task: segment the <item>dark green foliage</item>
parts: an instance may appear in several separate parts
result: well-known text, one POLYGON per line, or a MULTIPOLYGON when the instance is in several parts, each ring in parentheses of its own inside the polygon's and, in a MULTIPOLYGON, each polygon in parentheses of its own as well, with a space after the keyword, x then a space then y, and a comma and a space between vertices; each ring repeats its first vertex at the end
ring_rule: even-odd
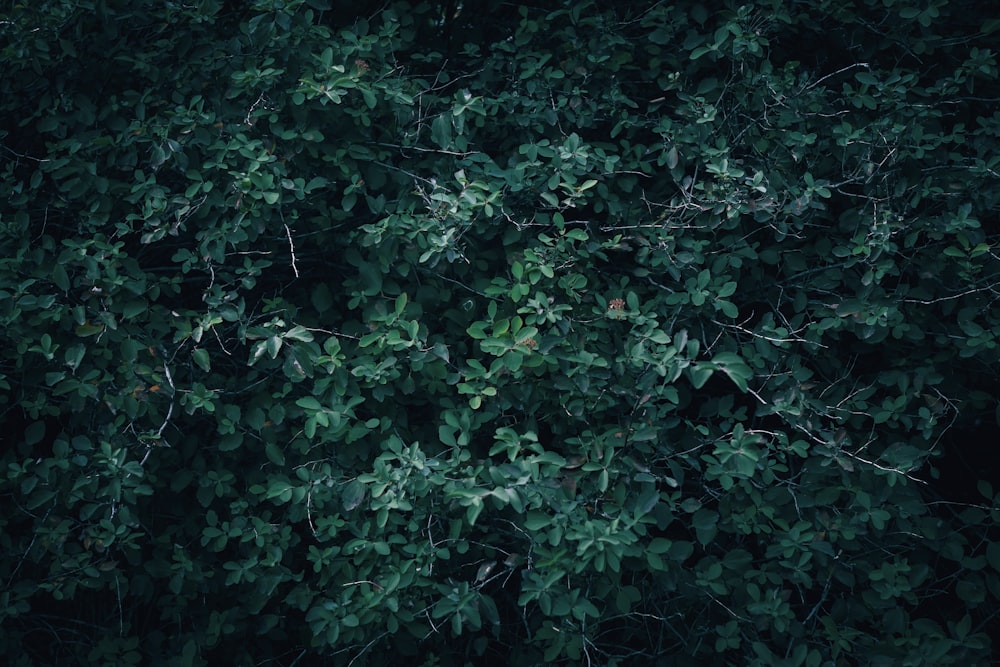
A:
POLYGON ((698 3, 337 3, 320 0, 141 2, 55 1, 8 5, 0 16, 0 295, 3 476, 0 482, 0 652, 11 665, 575 664, 964 665, 988 663, 1000 608, 999 479, 953 465, 993 447, 997 408, 1000 160, 996 40, 1000 22, 964 3, 772 2, 712 9, 698 3))

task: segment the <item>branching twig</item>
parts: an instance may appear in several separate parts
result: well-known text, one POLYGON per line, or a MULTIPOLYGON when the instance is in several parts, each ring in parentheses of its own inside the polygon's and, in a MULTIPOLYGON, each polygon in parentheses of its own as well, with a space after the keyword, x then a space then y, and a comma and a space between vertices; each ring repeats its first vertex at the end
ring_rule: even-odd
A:
POLYGON ((802 343, 813 344, 825 349, 827 346, 821 343, 799 338, 777 338, 758 333, 754 331, 745 328, 739 324, 730 324, 717 321, 713 319, 713 323, 725 328, 734 328, 744 333, 750 334, 751 336, 778 343, 793 342, 798 342, 802 343))
POLYGON ((901 299, 905 303, 914 303, 922 305, 931 305, 936 303, 955 299, 972 294, 992 290, 997 287, 996 283, 986 286, 972 289, 956 294, 929 300, 911 299, 901 299))
POLYGON ((373 639, 356 655, 349 661, 347 667, 351 667, 360 657, 378 641, 383 638, 389 634, 388 632, 384 632, 373 639))
POLYGON ((247 112, 246 117, 244 123, 248 126, 253 126, 256 121, 252 117, 253 112, 258 108, 265 99, 264 93, 261 92, 258 98, 251 106, 247 112))
POLYGON ((868 63, 854 63, 837 70, 820 78, 805 88, 804 91, 812 89, 824 81, 839 74, 851 69, 861 67, 866 68, 866 69, 871 67, 868 63))
MULTIPOLYGON (((161 440, 164 432, 171 419, 175 403, 175 397, 176 391, 167 360, 165 358, 163 365, 167 382, 171 390, 170 401, 167 414, 156 433, 156 440, 161 440)), ((149 444, 146 452, 140 463, 140 467, 144 465, 151 453, 153 445, 149 444)))

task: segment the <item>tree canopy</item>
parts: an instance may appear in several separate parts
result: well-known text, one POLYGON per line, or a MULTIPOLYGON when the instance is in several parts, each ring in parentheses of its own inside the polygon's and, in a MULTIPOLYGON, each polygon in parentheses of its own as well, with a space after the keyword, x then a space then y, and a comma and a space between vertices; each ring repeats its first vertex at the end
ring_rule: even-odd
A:
POLYGON ((1000 314, 1000 93, 992 3, 880 0, 748 3, 454 0, 443 2, 43 0, 0 9, 0 423, 4 429, 0 496, 0 652, 10 665, 391 665, 403 658, 420 665, 969 665, 989 662, 1000 627, 1000 472, 981 463, 996 455, 1000 314))

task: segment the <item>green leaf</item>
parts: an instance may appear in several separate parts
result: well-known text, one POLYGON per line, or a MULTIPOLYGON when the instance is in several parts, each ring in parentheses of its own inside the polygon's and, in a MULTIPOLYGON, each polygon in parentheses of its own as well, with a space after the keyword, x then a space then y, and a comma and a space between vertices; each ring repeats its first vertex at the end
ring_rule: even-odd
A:
POLYGON ((314 338, 313 333, 304 327, 299 325, 297 325, 286 331, 282 338, 305 342, 311 342, 314 338))
POLYGON ((432 139, 440 148, 445 149, 451 147, 452 141, 452 123, 451 116, 444 114, 439 114, 431 124, 431 135, 432 139))
POLYGON ((560 468, 565 467, 567 463, 566 459, 558 453, 550 451, 546 451, 532 458, 534 462, 560 468))
POLYGON ((77 335, 81 337, 90 337, 95 336, 104 332, 105 328, 104 324, 96 325, 92 324, 88 321, 83 324, 76 326, 74 330, 77 335))
POLYGON ((855 74, 855 79, 861 83, 866 85, 870 85, 874 86, 878 85, 878 79, 868 72, 863 71, 855 74))
POLYGON ((469 336, 474 339, 481 340, 488 338, 486 330, 489 325, 488 323, 481 321, 476 321, 469 326, 466 331, 469 336))
POLYGON ((267 459, 276 465, 281 466, 285 466, 285 457, 284 453, 280 447, 274 443, 268 442, 265 446, 265 452, 267 459))
POLYGON ((672 542, 665 538, 661 538, 657 537, 650 541, 648 545, 645 546, 647 552, 658 554, 663 554, 668 552, 672 546, 672 542))
POLYGON ((719 299, 714 302, 714 306, 726 316, 732 319, 736 319, 739 315, 739 309, 735 304, 727 300, 719 299))
POLYGON ((311 290, 311 302, 314 308, 321 314, 329 311, 332 307, 334 302, 333 295, 328 285, 324 282, 320 282, 311 290))
POLYGON ((643 489, 639 496, 636 504, 635 513, 636 519, 649 514, 660 501, 660 496, 659 492, 654 484, 642 484, 643 489))
POLYGON ((341 494, 341 500, 344 510, 349 512, 352 511, 361 505, 367 493, 367 488, 365 484, 356 479, 346 484, 341 494))
POLYGON ((515 372, 519 371, 523 365, 524 355, 516 351, 508 351, 503 354, 502 359, 505 366, 508 370, 515 372))
POLYGON ((717 293, 717 297, 724 298, 731 296, 736 291, 737 285, 737 281, 729 281, 724 283, 717 293))
POLYGON ((322 188, 329 184, 329 180, 323 177, 316 176, 310 179, 303 189, 304 192, 308 194, 317 189, 322 188))
POLYGON ((538 531, 544 529, 552 523, 552 517, 542 512, 533 510, 528 512, 527 516, 524 521, 524 526, 527 530, 534 531, 538 531))
POLYGON ((38 421, 30 423, 25 429, 24 434, 24 444, 29 447, 33 446, 42 440, 46 431, 46 426, 44 422, 38 421))
POLYGON ((296 405, 308 411, 319 411, 323 410, 323 406, 314 396, 304 396, 295 401, 296 405))
POLYGON ((701 363, 697 363, 690 366, 686 369, 692 384, 695 389, 699 389, 704 386, 715 370, 713 367, 701 363))
POLYGON ((466 523, 470 526, 474 525, 477 519, 483 510, 485 506, 481 498, 474 498, 471 503, 466 508, 466 523))
POLYGON ((64 292, 70 290, 70 281, 65 268, 61 263, 56 263, 52 269, 52 279, 56 286, 64 292))
POLYGON ((748 388, 748 380, 753 377, 753 371, 739 355, 729 352, 721 352, 712 358, 712 363, 725 373, 742 392, 746 392, 748 388))
POLYGON ((283 345, 283 342, 280 336, 275 335, 267 338, 264 342, 265 348, 271 359, 276 358, 283 345))
POLYGON ((516 343, 520 344, 530 339, 534 339, 539 333, 537 327, 525 326, 518 330, 514 338, 516 343))
POLYGON ((692 524, 695 529, 698 541, 703 545, 707 545, 713 540, 717 533, 717 525, 719 517, 718 513, 714 511, 706 509, 701 509, 692 514, 692 524))
POLYGON ((679 153, 676 146, 672 146, 667 153, 666 158, 666 164, 671 170, 677 167, 679 163, 679 153))
POLYGON ((547 191, 542 191, 539 195, 545 203, 552 207, 559 207, 559 200, 557 196, 551 192, 547 191))
POLYGON ((374 110, 378 104, 377 98, 374 92, 369 88, 362 88, 361 90, 363 99, 366 105, 370 110, 374 110))
POLYGON ((958 598, 964 602, 974 605, 977 605, 983 602, 985 598, 985 588, 978 576, 973 576, 966 574, 967 578, 958 581, 955 587, 955 592, 958 598))
POLYGON ((197 348, 192 351, 192 357, 195 363, 205 372, 210 372, 211 366, 209 354, 207 350, 203 348, 197 348))
POLYGON ((986 553, 987 559, 991 567, 1000 572, 1000 542, 990 542, 986 548, 986 553))
POLYGON ((955 626, 955 636, 960 641, 964 641, 971 630, 972 624, 972 618, 969 614, 965 614, 959 622, 955 626))
POLYGON ((145 300, 138 299, 134 299, 125 302, 122 306, 122 316, 126 319, 133 319, 143 314, 147 311, 148 305, 145 300))

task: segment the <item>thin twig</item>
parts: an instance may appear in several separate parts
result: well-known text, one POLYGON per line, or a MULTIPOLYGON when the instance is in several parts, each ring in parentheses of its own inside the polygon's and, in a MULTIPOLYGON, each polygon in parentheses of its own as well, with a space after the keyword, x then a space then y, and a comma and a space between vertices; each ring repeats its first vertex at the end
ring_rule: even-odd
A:
POLYGON ((809 90, 815 87, 827 79, 828 79, 851 69, 861 67, 866 68, 866 69, 871 67, 868 63, 856 63, 849 65, 824 76, 814 82, 805 88, 804 90, 809 90))
POLYGON ((287 224, 284 224, 284 228, 287 236, 290 248, 291 260, 291 264, 295 277, 298 278, 299 274, 297 267, 295 251, 294 245, 291 233, 289 228, 287 224))
POLYGON ((384 632, 372 640, 356 655, 351 659, 347 665, 347 667, 351 667, 362 655, 378 641, 383 638, 389 634, 388 632, 384 632))
POLYGON ((307 493, 306 501, 307 517, 308 523, 312 533, 318 541, 319 537, 312 519, 311 510, 311 501, 312 487, 307 493))
MULTIPOLYGON (((171 419, 174 407, 176 390, 166 358, 163 365, 167 382, 171 389, 170 402, 167 415, 157 431, 156 437, 157 441, 162 439, 162 435, 171 419)), ((140 467, 143 466, 150 456, 153 447, 152 443, 147 446, 147 450, 143 458, 140 463, 140 467)))
POLYGON ((115 580, 117 596, 120 631, 119 637, 125 637, 124 626, 122 600, 119 577, 116 572, 115 576, 115 580))
POLYGON ((998 285, 992 284, 984 287, 971 289, 960 293, 928 300, 912 299, 901 299, 905 303, 914 303, 922 305, 931 305, 939 302, 951 300, 963 297, 968 295, 985 291, 992 290, 998 285))

